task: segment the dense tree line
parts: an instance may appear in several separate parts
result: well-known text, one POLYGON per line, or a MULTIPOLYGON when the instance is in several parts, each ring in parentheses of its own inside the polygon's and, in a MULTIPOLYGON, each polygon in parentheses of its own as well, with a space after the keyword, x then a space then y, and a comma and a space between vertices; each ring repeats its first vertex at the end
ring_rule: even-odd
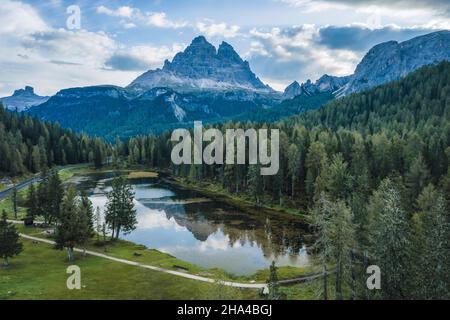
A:
POLYGON ((36 186, 30 185, 26 201, 28 217, 34 218, 39 217, 43 218, 45 225, 55 227, 56 248, 60 249, 67 248, 69 261, 74 259, 73 250, 75 246, 85 247, 97 231, 97 241, 101 240, 98 234, 102 233, 105 241, 107 231, 111 231, 111 241, 119 238, 120 233, 128 233, 136 228, 137 220, 133 202, 134 198, 134 193, 126 178, 119 176, 115 177, 112 182, 112 190, 107 194, 108 199, 103 220, 101 217, 100 210, 97 206, 95 214, 92 203, 85 191, 77 191, 74 186, 70 185, 66 188, 63 187, 57 171, 53 170, 36 186))
POLYGON ((102 140, 98 138, 91 138, 83 134, 76 134, 69 130, 62 129, 59 124, 53 124, 35 119, 23 113, 12 112, 5 110, 0 104, 0 175, 5 174, 14 176, 29 172, 36 172, 43 171, 55 165, 61 165, 91 162, 95 161, 96 165, 101 165, 103 160, 109 152, 109 146, 102 140))
MULTIPOLYGON (((296 207, 309 214, 314 222, 313 226, 319 240, 315 248, 327 274, 326 266, 333 265, 336 271, 335 298, 342 298, 347 287, 352 298, 450 298, 450 229, 449 225, 450 191, 450 62, 443 62, 437 65, 425 67, 402 79, 370 90, 333 101, 318 110, 308 112, 275 124, 267 124, 231 122, 215 126, 223 132, 228 128, 280 128, 280 169, 275 176, 260 176, 258 165, 172 165, 170 158, 171 145, 169 132, 158 136, 135 137, 125 143, 117 142, 113 159, 127 158, 129 163, 170 169, 174 174, 194 182, 205 181, 221 184, 228 192, 251 198, 257 204, 278 204, 296 207), (365 289, 365 267, 370 263, 376 264, 383 270, 382 289, 375 294, 365 289)), ((327 298, 327 284, 322 287, 322 295, 327 298)))

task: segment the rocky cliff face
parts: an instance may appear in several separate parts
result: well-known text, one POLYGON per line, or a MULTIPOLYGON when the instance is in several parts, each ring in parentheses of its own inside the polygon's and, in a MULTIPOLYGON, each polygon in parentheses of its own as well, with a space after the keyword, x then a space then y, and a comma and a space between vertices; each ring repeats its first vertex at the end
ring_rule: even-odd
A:
POLYGON ((386 42, 375 46, 369 51, 358 65, 354 74, 346 85, 338 92, 338 96, 346 95, 357 92, 398 79, 425 65, 432 64, 445 60, 450 60, 450 31, 446 30, 432 33, 422 36, 417 37, 407 41, 399 43, 395 41, 386 42))
POLYGON ((41 104, 47 101, 50 97, 44 96, 35 95, 33 87, 27 86, 23 89, 15 90, 12 96, 0 98, 0 102, 2 102, 5 107, 11 110, 15 110, 22 111, 26 110, 31 107, 41 104))
POLYGON ((391 41, 379 44, 373 47, 364 57, 357 67, 353 75, 342 77, 329 76, 325 74, 313 84, 310 80, 300 85, 296 80, 286 88, 283 95, 283 100, 291 99, 297 96, 311 96, 319 93, 330 92, 339 97, 364 90, 392 81, 397 80, 406 75, 425 65, 437 63, 444 60, 450 60, 450 31, 444 30, 417 37, 407 41, 399 43, 395 41, 391 41))
POLYGON ((140 76, 129 85, 128 88, 139 91, 145 91, 157 87, 168 87, 181 92, 187 92, 195 90, 204 89, 222 90, 237 89, 256 91, 264 91, 271 92, 272 90, 261 82, 251 70, 247 61, 243 61, 233 48, 232 46, 225 42, 222 42, 217 51, 215 47, 206 40, 202 35, 193 40, 191 44, 182 52, 176 54, 171 63, 166 60, 162 69, 151 70, 140 76))

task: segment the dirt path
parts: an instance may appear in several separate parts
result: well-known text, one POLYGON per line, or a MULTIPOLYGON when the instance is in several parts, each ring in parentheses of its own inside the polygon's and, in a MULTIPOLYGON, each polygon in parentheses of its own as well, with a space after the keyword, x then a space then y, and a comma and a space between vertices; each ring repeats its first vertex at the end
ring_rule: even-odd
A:
MULTIPOLYGON (((139 267, 155 271, 162 272, 176 276, 194 280, 206 282, 211 283, 217 283, 217 280, 205 277, 190 274, 172 270, 166 269, 129 260, 117 258, 93 251, 85 251, 86 254, 102 258, 121 263, 125 264, 139 267)), ((257 283, 242 283, 226 281, 219 281, 220 284, 232 287, 240 288, 253 289, 263 289, 264 293, 268 291, 267 284, 257 283)), ((23 238, 53 245, 56 243, 54 241, 37 237, 21 234, 19 235, 23 238)), ((79 252, 84 252, 84 249, 75 248, 74 251, 79 252)))

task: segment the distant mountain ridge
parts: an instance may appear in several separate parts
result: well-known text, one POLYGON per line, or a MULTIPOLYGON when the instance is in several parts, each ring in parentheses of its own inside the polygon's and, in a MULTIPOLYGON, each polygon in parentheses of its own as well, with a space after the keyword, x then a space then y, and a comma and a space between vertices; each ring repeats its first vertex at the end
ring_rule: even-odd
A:
POLYGON ((284 100, 292 99, 298 96, 311 96, 316 95, 322 93, 333 93, 343 87, 350 80, 350 76, 338 77, 325 74, 314 83, 313 83, 308 79, 305 83, 299 84, 296 80, 292 83, 284 90, 283 97, 284 100))
POLYGON ((291 99, 297 96, 310 96, 318 93, 331 92, 340 97, 365 90, 403 77, 425 65, 434 64, 444 60, 450 61, 450 30, 443 30, 416 37, 403 42, 390 41, 376 45, 366 54, 356 68, 354 74, 345 77, 323 76, 313 84, 310 80, 300 85, 296 80, 286 88, 283 95, 283 99, 291 99))
POLYGON ((241 59, 232 46, 226 42, 222 42, 217 51, 215 47, 202 36, 195 38, 189 46, 182 52, 177 53, 171 62, 166 60, 162 69, 150 70, 140 76, 129 85, 126 89, 136 90, 142 92, 157 87, 169 87, 180 92, 187 92, 195 90, 230 90, 234 89, 256 91, 271 92, 273 91, 270 87, 265 85, 251 70, 248 62, 241 59))
POLYGON ((309 80, 302 84, 294 82, 282 94, 263 84, 251 70, 247 62, 242 60, 229 44, 222 43, 217 51, 203 36, 195 38, 185 50, 177 54, 171 62, 166 61, 163 68, 146 72, 125 88, 114 86, 97 86, 62 90, 43 104, 31 107, 29 112, 37 117, 51 121, 59 121, 63 127, 112 138, 116 135, 127 137, 139 134, 155 133, 174 128, 191 126, 193 121, 200 120, 210 123, 236 119, 240 121, 254 120, 259 121, 274 121, 278 119, 319 107, 331 99, 370 88, 399 78, 424 65, 450 59, 450 31, 443 31, 433 33, 401 43, 389 42, 376 46, 369 51, 351 76, 339 77, 324 75, 314 83, 309 80))
POLYGON ((34 88, 30 86, 27 86, 23 89, 15 90, 12 96, 0 98, 0 101, 7 109, 12 110, 23 111, 29 108, 43 103, 47 101, 51 97, 45 96, 39 96, 34 93, 34 88))
POLYGON ((339 91, 338 96, 342 96, 374 87, 403 77, 425 65, 434 64, 444 60, 450 61, 450 30, 444 30, 417 37, 403 42, 390 41, 374 46, 364 57, 357 67, 349 82, 339 91))

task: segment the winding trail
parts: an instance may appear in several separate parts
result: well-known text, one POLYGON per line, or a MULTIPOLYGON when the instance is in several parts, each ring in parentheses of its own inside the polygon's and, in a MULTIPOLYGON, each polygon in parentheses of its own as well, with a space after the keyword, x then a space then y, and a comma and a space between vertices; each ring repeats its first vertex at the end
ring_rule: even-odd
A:
MULTIPOLYGON (((199 281, 211 283, 219 283, 227 286, 239 288, 254 289, 264 290, 262 292, 268 292, 267 284, 259 283, 242 283, 226 281, 218 281, 214 279, 190 274, 172 270, 162 268, 133 261, 114 257, 103 254, 98 252, 86 250, 85 252, 86 254, 102 258, 121 263, 125 264, 139 267, 169 274, 176 276, 199 281)), ((23 238, 53 245, 56 243, 54 241, 37 237, 21 234, 19 235, 23 238)), ((79 252, 84 252, 84 249, 74 248, 74 251, 79 252)), ((12 222, 17 222, 15 221, 9 221, 12 222)))
MULTIPOLYGON (((113 257, 108 255, 93 251, 80 249, 81 248, 74 248, 74 251, 98 257, 125 264, 139 267, 169 274, 176 276, 199 281, 211 283, 218 283, 223 285, 237 288, 252 289, 257 289, 262 290, 263 293, 268 293, 268 287, 266 283, 243 283, 218 280, 201 276, 195 275, 167 269, 155 266, 144 264, 130 260, 113 257)), ((318 279, 324 275, 321 273, 315 273, 292 279, 280 280, 277 284, 284 285, 302 283, 318 279)), ((55 245, 54 241, 24 234, 19 234, 22 238, 34 241, 36 241, 48 244, 55 245)), ((11 220, 7 220, 8 222, 18 224, 23 224, 23 221, 11 220)), ((334 272, 334 270, 330 270, 330 274, 334 272)))

